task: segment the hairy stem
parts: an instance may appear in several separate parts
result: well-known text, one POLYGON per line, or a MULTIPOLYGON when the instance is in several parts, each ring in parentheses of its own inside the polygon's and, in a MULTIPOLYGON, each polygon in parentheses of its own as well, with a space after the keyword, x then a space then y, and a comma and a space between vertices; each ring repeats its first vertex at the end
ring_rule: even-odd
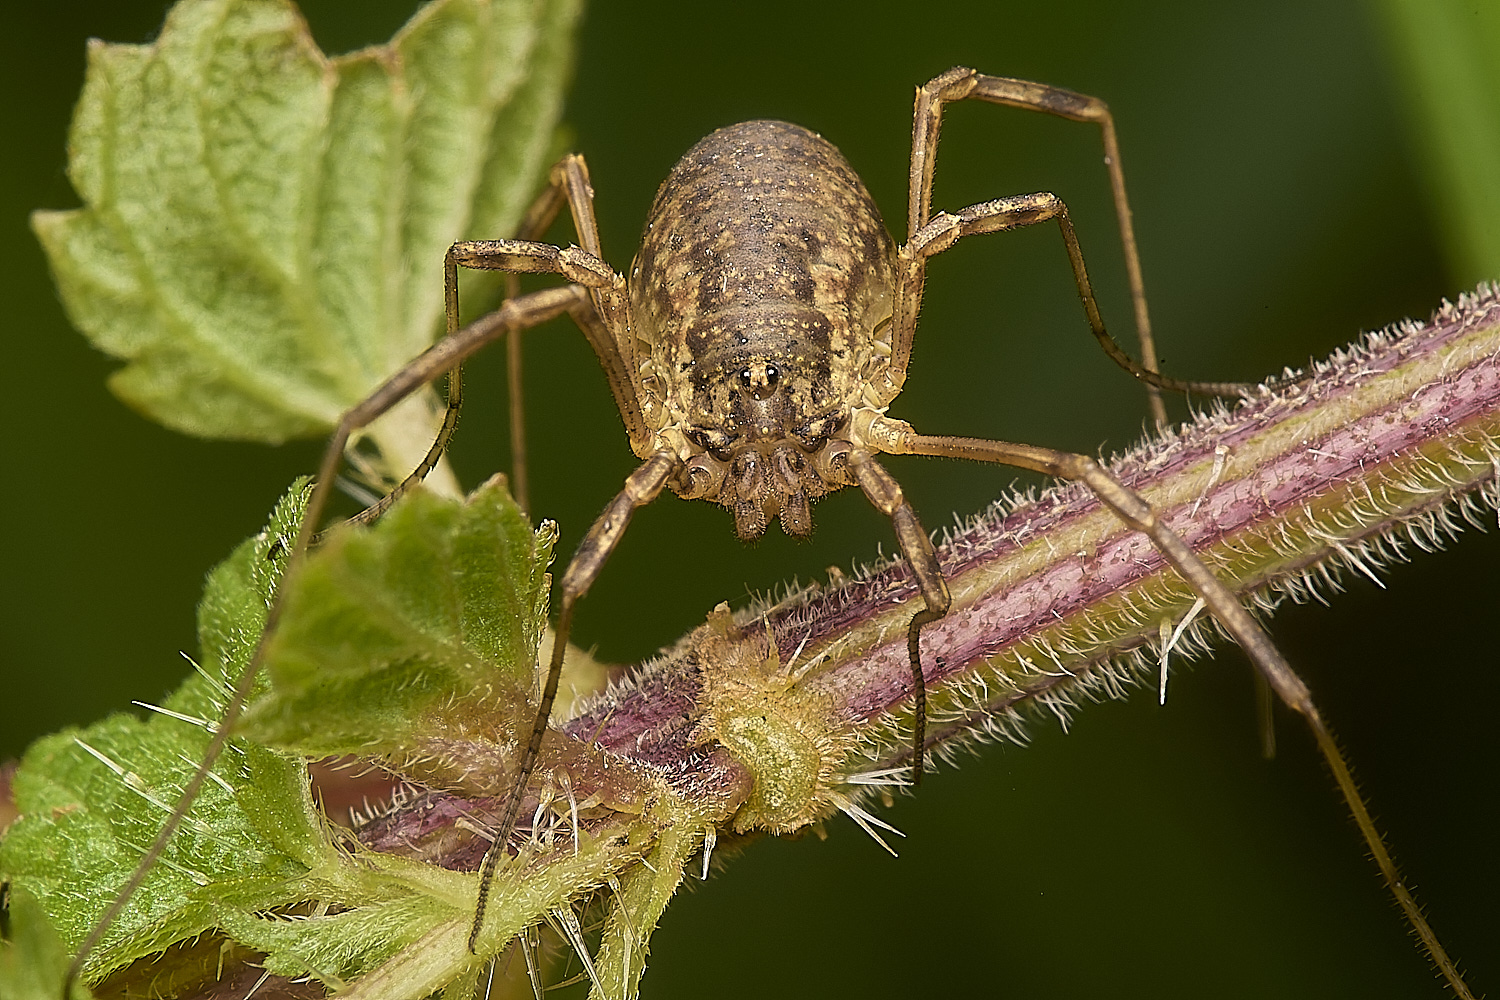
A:
MULTIPOLYGON (((548 732, 534 780, 518 807, 520 821, 496 884, 509 921, 486 934, 485 955, 548 914, 523 904, 541 883, 573 885, 572 901, 635 899, 642 923, 607 946, 612 979, 638 976, 637 946, 694 855, 748 834, 793 832, 842 810, 872 834, 880 822, 858 803, 872 787, 905 783, 914 710, 905 635, 917 584, 905 564, 894 563, 733 616, 724 608, 661 657, 632 670, 548 732)), ((1483 289, 1421 323, 1375 334, 1318 365, 1312 378, 1227 409, 1218 408, 1107 463, 1111 472, 1140 493, 1231 589, 1262 611, 1336 585, 1340 572, 1374 575, 1382 563, 1431 546, 1497 507, 1500 466, 1500 296, 1483 289)), ((1027 716, 1055 714, 1156 681, 1168 657, 1203 649, 1212 627, 1195 595, 1143 536, 1126 528, 1082 486, 1064 486, 1032 496, 1007 497, 945 538, 938 553, 954 599, 951 613, 922 634, 928 672, 928 747, 939 756, 975 738, 1023 739, 1027 716)), ((356 823, 365 847, 462 871, 477 869, 491 842, 479 831, 503 809, 507 787, 475 779, 444 791, 409 784, 386 806, 356 823)), ((481 760, 490 745, 458 725, 407 754, 481 760)), ((383 763, 419 783, 423 777, 393 758, 383 763)), ((420 948, 401 958, 415 970, 420 948)))
MULTIPOLYGON (((1110 471, 1145 496, 1230 588, 1267 612, 1283 594, 1300 600, 1349 570, 1371 576, 1382 562, 1434 545, 1495 503, 1500 461, 1500 297, 1484 289, 1422 323, 1374 334, 1320 364, 1311 380, 1227 409, 1216 409, 1109 462, 1110 471)), ((948 618, 924 631, 924 645, 939 661, 930 678, 930 743, 938 747, 973 736, 1019 737, 1020 711, 1029 707, 1062 713, 1081 700, 1116 694, 1156 668, 1163 634, 1176 632, 1194 607, 1195 596, 1143 536, 1126 529, 1082 486, 1062 486, 1036 496, 1005 499, 946 538, 938 550, 955 602, 948 618)), ((916 582, 898 562, 835 589, 805 591, 759 613, 748 637, 769 629, 799 688, 827 696, 835 716, 860 729, 864 767, 895 767, 909 754, 910 688, 905 647, 906 602, 917 597, 916 582)), ((644 732, 666 724, 674 703, 697 700, 695 692, 663 690, 666 676, 687 684, 676 665, 695 648, 693 638, 580 715, 567 729, 624 748, 644 732)), ((1199 649, 1209 624, 1193 621, 1178 635, 1176 650, 1199 649)))
MULTIPOLYGON (((1373 575, 1381 564, 1433 546, 1496 505, 1500 449, 1500 296, 1483 289, 1431 318, 1375 334, 1319 364, 1312 379, 1227 409, 1218 408, 1107 463, 1112 473, 1145 496, 1230 588, 1266 613, 1285 595, 1299 600, 1336 584, 1340 572, 1373 575)), ((912 715, 905 626, 918 588, 905 564, 892 562, 855 580, 794 593, 773 606, 710 621, 659 659, 637 669, 559 726, 567 736, 657 770, 688 801, 711 799, 733 830, 786 832, 848 806, 875 776, 908 762, 912 715)), ((928 744, 940 755, 967 740, 997 737, 1021 741, 1026 714, 1056 713, 1154 681, 1163 657, 1202 650, 1212 628, 1194 594, 1144 537, 1123 527, 1085 488, 1071 485, 1005 499, 944 539, 938 552, 954 598, 951 614, 923 633, 930 669, 928 744)), ((366 832, 367 842, 387 850, 429 836, 433 804, 426 798, 418 811, 429 818, 420 834, 395 811, 366 832)))

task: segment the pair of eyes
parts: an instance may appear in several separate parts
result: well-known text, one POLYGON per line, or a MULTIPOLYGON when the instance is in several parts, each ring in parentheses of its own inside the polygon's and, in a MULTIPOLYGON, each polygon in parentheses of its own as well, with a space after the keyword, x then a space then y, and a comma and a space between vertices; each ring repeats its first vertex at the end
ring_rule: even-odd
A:
POLYGON ((741 369, 737 376, 740 386, 758 399, 764 399, 774 393, 779 382, 782 374, 777 366, 769 364, 764 367, 764 381, 761 385, 756 383, 754 372, 748 367, 741 369))

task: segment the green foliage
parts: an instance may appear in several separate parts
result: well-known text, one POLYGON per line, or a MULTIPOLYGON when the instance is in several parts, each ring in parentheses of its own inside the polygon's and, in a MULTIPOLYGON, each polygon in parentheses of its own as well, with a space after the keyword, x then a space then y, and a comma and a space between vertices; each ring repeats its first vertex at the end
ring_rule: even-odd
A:
MULTIPOLYGON (((72 320, 102 349, 129 362, 110 382, 120 397, 161 423, 193 434, 268 441, 324 433, 342 412, 427 345, 441 329, 440 259, 451 240, 514 231, 551 152, 579 4, 491 0, 440 0, 425 7, 389 44, 327 59, 289 0, 205 0, 177 5, 151 46, 95 44, 71 132, 69 175, 85 207, 32 217, 72 320)), ((260 699, 248 729, 271 744, 316 753, 378 744, 394 751, 436 705, 525 706, 545 612, 551 531, 535 534, 498 483, 462 507, 419 495, 376 533, 344 533, 305 566, 267 664, 282 687, 260 699)), ((352 859, 334 846, 310 795, 304 759, 235 736, 167 850, 88 960, 88 981, 214 929, 266 955, 267 969, 342 984, 406 950, 393 989, 424 994, 473 962, 467 951, 418 946, 435 933, 449 943, 472 911, 473 878, 394 859, 352 859)), ((305 483, 280 504, 270 526, 212 573, 198 611, 202 666, 147 722, 123 714, 37 742, 14 781, 19 819, 0 846, 0 876, 17 886, 18 956, 23 976, 60 981, 30 899, 51 915, 65 956, 90 930, 177 801, 257 643, 305 501, 305 483)), ((388 458, 431 440, 420 405, 374 435, 388 458)))
MULTIPOLYGON (((14 887, 7 898, 9 934, 0 943, 0 995, 10 1000, 60 1000, 59 984, 63 981, 70 957, 43 907, 27 889, 14 887)), ((81 984, 75 984, 68 1000, 81 1000, 88 994, 81 984)))
MULTIPOLYGON (((200 610, 201 667, 149 721, 120 713, 83 730, 69 729, 40 740, 29 750, 14 782, 15 801, 21 816, 0 845, 0 877, 29 890, 42 902, 69 948, 76 947, 139 861, 204 753, 232 682, 248 663, 305 500, 305 483, 281 501, 265 531, 244 543, 210 575, 200 610)), ((211 928, 224 908, 256 909, 287 904, 302 897, 297 882, 311 870, 338 860, 307 790, 305 763, 249 743, 238 740, 220 759, 177 836, 93 955, 89 969, 100 974, 211 928)))
POLYGON ((197 435, 270 441, 326 433, 339 415, 434 339, 443 307, 439 260, 457 237, 512 232, 545 168, 570 62, 575 3, 530 4, 517 0, 441 0, 426 7, 389 44, 329 60, 317 48, 290 0, 203 0, 174 7, 156 43, 146 46, 95 44, 71 134, 69 175, 86 207, 33 216, 71 319, 100 349, 130 362, 110 382, 121 398, 162 424, 197 435))
POLYGON ((265 657, 275 686, 246 716, 245 731, 254 738, 307 756, 398 752, 435 724, 434 709, 465 708, 478 714, 524 704, 534 683, 536 650, 546 621, 550 557, 556 529, 548 523, 535 532, 497 478, 479 489, 461 506, 420 491, 398 506, 372 531, 344 530, 317 551, 288 587, 281 624, 265 657))
MULTIPOLYGON (((483 712, 502 696, 525 703, 543 621, 552 528, 533 532, 499 480, 493 480, 462 505, 418 493, 374 529, 352 529, 311 555, 287 584, 283 621, 270 662, 277 687, 263 691, 254 713, 266 738, 322 753, 348 742, 399 751, 415 738, 412 728, 437 698, 450 710, 483 712)), ((468 927, 474 877, 381 856, 353 858, 335 846, 311 796, 304 759, 237 737, 220 758, 181 829, 90 961, 90 980, 217 927, 239 944, 266 953, 265 968, 291 977, 311 973, 337 986, 403 953, 395 967, 419 978, 418 996, 472 965, 461 934, 435 969, 421 941, 441 928, 468 927)), ((306 500, 304 482, 282 500, 265 531, 246 542, 211 575, 199 611, 203 666, 148 722, 124 714, 37 742, 14 781, 19 819, 0 846, 0 877, 37 896, 68 946, 75 948, 134 867, 202 757, 233 681, 250 661, 306 500)), ((583 864, 505 910, 512 925, 535 922, 537 902, 556 907, 620 862, 613 845, 601 845, 583 864)))

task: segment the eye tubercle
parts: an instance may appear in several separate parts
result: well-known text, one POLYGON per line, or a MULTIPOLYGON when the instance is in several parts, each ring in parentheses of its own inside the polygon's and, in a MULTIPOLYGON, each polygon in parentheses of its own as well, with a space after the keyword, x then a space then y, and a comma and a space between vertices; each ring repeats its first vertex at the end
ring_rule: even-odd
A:
POLYGON ((782 372, 777 365, 770 363, 757 363, 743 367, 736 376, 741 390, 748 393, 756 400, 765 400, 776 393, 782 378, 782 372))

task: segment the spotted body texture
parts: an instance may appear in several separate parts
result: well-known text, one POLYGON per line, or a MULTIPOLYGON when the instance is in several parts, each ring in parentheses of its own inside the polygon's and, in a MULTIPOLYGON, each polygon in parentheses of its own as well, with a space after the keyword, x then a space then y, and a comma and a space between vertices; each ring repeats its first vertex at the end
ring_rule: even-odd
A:
POLYGON ((653 438, 636 443, 640 457, 666 450, 677 455, 684 467, 669 484, 683 496, 714 500, 732 509, 740 538, 757 538, 774 516, 792 536, 811 532, 810 501, 853 482, 845 466, 857 410, 882 408, 890 401, 871 390, 889 363, 896 247, 863 183, 835 147, 807 129, 777 121, 751 121, 717 131, 698 143, 677 163, 655 199, 628 281, 630 319, 640 357, 642 409, 653 438))

